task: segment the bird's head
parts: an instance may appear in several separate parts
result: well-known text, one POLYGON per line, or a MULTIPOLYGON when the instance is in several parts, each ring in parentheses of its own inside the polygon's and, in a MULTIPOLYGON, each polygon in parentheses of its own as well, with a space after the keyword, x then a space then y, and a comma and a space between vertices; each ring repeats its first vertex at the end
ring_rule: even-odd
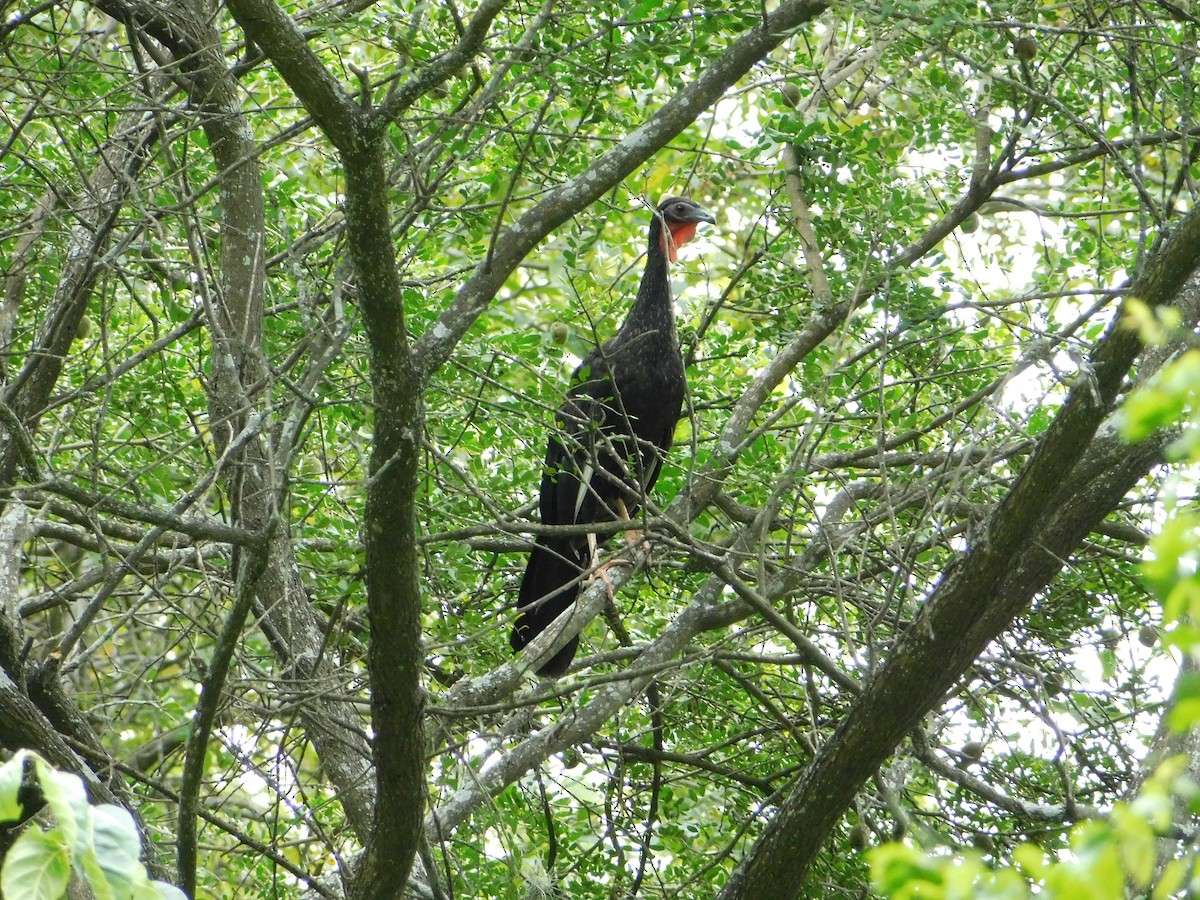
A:
POLYGON ((678 249, 694 237, 699 223, 715 224, 715 217, 689 198, 672 198, 663 199, 656 211, 656 222, 660 221, 665 226, 660 233, 660 240, 669 260, 675 263, 678 249))

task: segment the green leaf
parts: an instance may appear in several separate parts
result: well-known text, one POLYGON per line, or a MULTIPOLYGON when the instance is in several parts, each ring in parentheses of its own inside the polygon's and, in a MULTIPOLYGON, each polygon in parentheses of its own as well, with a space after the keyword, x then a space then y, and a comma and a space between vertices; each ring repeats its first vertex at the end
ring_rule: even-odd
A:
POLYGON ((1164 900, 1177 894, 1182 888, 1189 873, 1195 862, 1194 858, 1184 857, 1186 858, 1173 859, 1167 863, 1151 894, 1152 900, 1164 900))
POLYGON ((131 894, 135 884, 146 879, 144 867, 139 861, 140 843, 136 826, 130 813, 122 807, 109 804, 102 804, 92 808, 93 839, 95 855, 107 883, 119 898, 131 894))
POLYGON ((1142 574, 1156 594, 1165 601, 1164 608, 1165 622, 1172 623, 1178 621, 1188 613, 1197 611, 1192 605, 1193 599, 1187 592, 1173 595, 1178 586, 1195 580, 1195 574, 1181 572, 1181 564, 1186 560, 1195 559, 1200 548, 1200 516, 1187 512, 1178 512, 1165 521, 1150 545, 1154 555, 1143 562, 1141 568, 1142 574))
POLYGON ((1200 721, 1200 673, 1192 672, 1183 672, 1177 682, 1173 705, 1168 716, 1168 723, 1173 730, 1180 732, 1190 729, 1192 725, 1200 721))
POLYGON ((61 830, 56 828, 45 832, 34 826, 23 832, 6 855, 0 877, 0 893, 12 900, 59 900, 66 891, 71 875, 70 852, 61 830))
POLYGON ((165 882, 157 881, 150 881, 137 889, 133 895, 132 900, 188 900, 187 896, 175 886, 165 882))
MULTIPOLYGON (((94 850, 89 849, 76 860, 75 867, 76 871, 80 872, 95 896, 96 900, 114 900, 118 895, 109 881, 104 871, 101 867, 97 855, 94 850)), ((119 896, 128 896, 127 892, 119 896)))
POLYGON ((1190 350, 1168 365, 1147 384, 1135 391, 1124 404, 1121 411, 1121 428, 1123 436, 1132 441, 1142 440, 1158 429, 1175 425, 1186 420, 1186 413, 1194 409, 1200 387, 1200 351, 1190 350))
POLYGON ((18 800, 18 793, 21 785, 25 761, 28 756, 28 751, 21 750, 0 767, 0 822, 8 822, 19 821, 23 814, 23 806, 18 800))
POLYGON ((1017 846, 1014 850, 1012 855, 1014 863, 1025 873, 1030 877, 1036 879, 1042 879, 1047 869, 1047 865, 1044 852, 1037 846, 1025 843, 1017 846))
POLYGON ((909 891, 915 883, 923 886, 921 896, 934 897, 941 896, 941 891, 933 889, 944 881, 939 871, 924 854, 914 848, 902 843, 889 843, 873 849, 868 854, 871 870, 873 889, 883 894, 892 894, 902 890, 909 891))
POLYGON ((66 844, 70 849, 74 859, 91 848, 90 809, 82 780, 74 774, 58 771, 40 757, 36 757, 39 783, 57 825, 62 831, 66 844))
POLYGON ((1121 859, 1130 878, 1139 887, 1147 887, 1153 877, 1157 855, 1156 850, 1157 837, 1146 818, 1133 810, 1126 804, 1116 804, 1110 817, 1119 843, 1121 859))

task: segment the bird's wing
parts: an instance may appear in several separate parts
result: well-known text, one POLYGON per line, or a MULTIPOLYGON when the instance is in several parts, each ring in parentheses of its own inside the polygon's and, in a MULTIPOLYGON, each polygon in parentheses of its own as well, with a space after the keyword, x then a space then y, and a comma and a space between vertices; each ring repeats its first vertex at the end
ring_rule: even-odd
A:
POLYGON ((614 398, 573 391, 558 413, 558 433, 551 438, 543 480, 542 501, 543 521, 564 524, 610 521, 618 517, 616 500, 621 499, 630 512, 639 505, 641 497, 653 486, 661 468, 662 450, 656 436, 637 435, 637 423, 629 418, 614 398))
POLYGON ((572 524, 598 521, 612 517, 604 513, 604 498, 613 492, 616 486, 605 488, 611 462, 608 447, 612 430, 613 411, 610 403, 606 403, 599 386, 588 383, 572 391, 556 415, 558 431, 549 441, 542 488, 542 521, 557 524, 572 524))

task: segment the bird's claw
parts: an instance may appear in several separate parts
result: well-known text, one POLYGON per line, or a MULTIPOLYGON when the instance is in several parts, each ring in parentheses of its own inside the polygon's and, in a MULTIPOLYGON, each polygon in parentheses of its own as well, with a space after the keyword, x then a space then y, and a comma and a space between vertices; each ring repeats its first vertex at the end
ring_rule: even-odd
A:
POLYGON ((617 558, 608 561, 598 566, 595 570, 592 577, 601 580, 605 586, 606 592, 610 601, 615 599, 615 589, 607 573, 608 568, 618 566, 632 566, 632 563, 628 560, 617 558))

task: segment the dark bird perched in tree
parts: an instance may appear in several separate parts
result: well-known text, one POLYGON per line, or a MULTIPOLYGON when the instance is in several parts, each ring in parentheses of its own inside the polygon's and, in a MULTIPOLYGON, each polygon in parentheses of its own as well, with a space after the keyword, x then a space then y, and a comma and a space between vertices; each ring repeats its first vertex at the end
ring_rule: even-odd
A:
MULTIPOLYGON (((690 199, 669 198, 660 203, 651 222, 646 266, 634 304, 617 334, 587 355, 572 377, 573 384, 556 415, 556 430, 549 439, 541 486, 540 509, 543 525, 574 525, 629 520, 657 479, 681 412, 686 386, 684 366, 676 330, 668 270, 678 248, 694 237, 699 222, 715 223, 714 217, 690 199)), ((538 536, 520 586, 518 606, 521 610, 509 642, 519 652, 573 603, 594 556, 597 536, 583 534, 569 537, 538 536)), ((559 676, 567 670, 579 644, 577 634, 538 670, 542 676, 559 676)))

